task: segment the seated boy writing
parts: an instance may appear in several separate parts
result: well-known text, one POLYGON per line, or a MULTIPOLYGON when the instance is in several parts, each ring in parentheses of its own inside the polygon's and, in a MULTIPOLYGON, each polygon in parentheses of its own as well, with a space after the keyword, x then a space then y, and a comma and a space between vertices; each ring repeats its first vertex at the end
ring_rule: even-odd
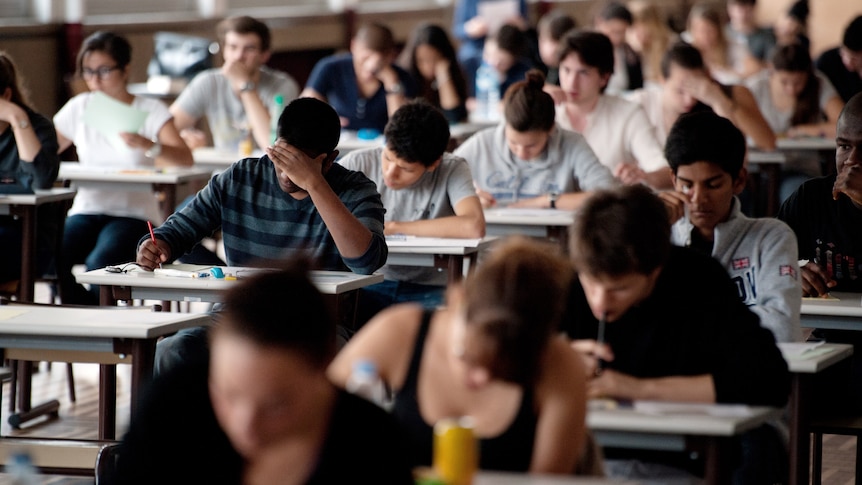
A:
POLYGON ((708 110, 682 115, 671 128, 665 148, 665 155, 671 167, 675 190, 659 193, 671 213, 671 239, 674 244, 689 247, 718 260, 727 271, 735 285, 740 299, 759 317, 761 325, 771 331, 778 342, 800 341, 802 337, 800 324, 801 288, 798 276, 796 236, 786 224, 771 218, 749 218, 742 213, 737 195, 744 189, 747 177, 744 161, 746 146, 745 136, 728 120, 708 110))
MULTIPOLYGON (((450 136, 449 125, 442 112, 425 102, 412 102, 398 109, 388 121, 384 133, 386 144, 381 147, 351 152, 339 162, 343 167, 363 173, 376 184, 386 210, 384 230, 385 235, 403 234, 427 237, 480 238, 485 235, 485 222, 481 204, 475 190, 469 166, 464 159, 445 152, 450 136)), ((446 273, 430 268, 397 266, 387 264, 382 269, 386 281, 362 290, 359 321, 363 322, 385 307, 396 302, 417 301, 430 310, 442 303, 446 282, 446 273)))
MULTIPOLYGON (((632 400, 653 400, 781 406, 787 402, 790 388, 788 368, 769 331, 760 326, 756 315, 744 306, 725 270, 713 258, 685 248, 671 246, 667 212, 662 201, 645 186, 635 185, 613 191, 597 192, 583 206, 572 228, 570 253, 577 273, 570 302, 571 317, 564 320, 563 330, 574 340, 573 347, 582 354, 591 380, 588 384, 588 396, 632 400), (604 318, 607 324, 604 343, 597 342, 598 320, 604 318), (596 376, 599 359, 604 362, 604 369, 596 376)), ((768 425, 745 433, 737 442, 739 450, 733 483, 778 483, 787 470, 784 446, 775 430, 768 425)), ((688 457, 673 453, 657 452, 647 461, 679 468, 695 468, 688 457)), ((607 458, 643 458, 644 454, 628 455, 622 450, 607 450, 607 458)))

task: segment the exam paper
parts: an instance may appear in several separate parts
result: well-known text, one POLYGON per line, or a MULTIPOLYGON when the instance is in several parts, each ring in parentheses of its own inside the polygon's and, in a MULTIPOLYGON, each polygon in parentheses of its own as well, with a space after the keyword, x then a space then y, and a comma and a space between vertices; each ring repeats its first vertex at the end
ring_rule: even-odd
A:
POLYGON ((137 133, 143 126, 148 113, 116 100, 101 92, 94 92, 84 110, 83 121, 89 127, 104 136, 115 149, 122 152, 127 152, 131 150, 118 134, 122 132, 137 133))

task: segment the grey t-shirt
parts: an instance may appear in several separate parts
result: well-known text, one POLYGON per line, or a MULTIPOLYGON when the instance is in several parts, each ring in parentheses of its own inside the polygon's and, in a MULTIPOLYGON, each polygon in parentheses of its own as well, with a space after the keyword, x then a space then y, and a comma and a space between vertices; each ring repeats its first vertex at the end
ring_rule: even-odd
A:
MULTIPOLYGON (((199 73, 182 92, 174 104, 196 120, 206 115, 215 148, 236 153, 240 142, 244 140, 249 132, 250 128, 241 100, 233 93, 229 80, 221 73, 221 69, 215 68, 199 73)), ((257 91, 263 104, 269 107, 270 115, 274 115, 275 105, 275 96, 281 94, 284 106, 299 95, 299 87, 295 80, 285 73, 262 66, 257 91)))
POLYGON ((509 150, 504 133, 505 123, 483 130, 470 137, 455 150, 455 154, 467 160, 479 188, 488 192, 502 205, 522 199, 537 197, 551 192, 566 193, 595 190, 613 187, 618 183, 608 168, 600 163, 593 151, 582 135, 556 126, 549 137, 545 151, 539 157, 528 161, 520 160, 509 150))
MULTIPOLYGON (((386 211, 384 221, 411 221, 444 217, 455 215, 454 207, 464 198, 476 195, 469 166, 465 160, 449 153, 444 153, 441 164, 433 171, 427 172, 413 185, 408 188, 397 190, 387 187, 384 182, 381 168, 383 147, 352 151, 339 160, 340 164, 349 169, 362 172, 376 184, 386 211)), ((436 269, 402 266, 395 266, 387 264, 382 269, 385 279, 440 286, 446 285, 447 273, 436 269)))

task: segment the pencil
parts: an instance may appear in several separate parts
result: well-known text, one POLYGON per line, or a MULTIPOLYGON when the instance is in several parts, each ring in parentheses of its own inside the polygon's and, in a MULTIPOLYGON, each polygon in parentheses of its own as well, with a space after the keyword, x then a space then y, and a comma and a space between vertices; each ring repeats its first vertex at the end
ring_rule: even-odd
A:
MULTIPOLYGON (((155 246, 156 250, 158 250, 158 245, 154 234, 153 227, 151 221, 148 220, 147 223, 152 242, 155 246)), ((159 268, 162 268, 162 265, 160 261, 159 264, 159 268)))
MULTIPOLYGON (((601 318, 598 323, 598 330, 596 342, 597 342, 597 347, 604 344, 605 336, 605 328, 607 316, 607 312, 604 312, 601 318)), ((604 361, 600 358, 598 358, 596 366, 595 375, 597 376, 601 374, 604 366, 604 361)))

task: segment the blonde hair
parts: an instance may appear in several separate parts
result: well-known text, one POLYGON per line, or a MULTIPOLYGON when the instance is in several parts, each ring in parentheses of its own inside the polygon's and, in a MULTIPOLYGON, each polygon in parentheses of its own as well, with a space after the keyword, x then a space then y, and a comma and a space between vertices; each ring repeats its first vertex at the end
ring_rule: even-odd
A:
POLYGON ((642 24, 649 34, 649 42, 645 45, 640 45, 640 53, 643 60, 644 80, 658 81, 661 77, 660 70, 662 57, 673 39, 674 35, 667 24, 667 18, 658 6, 652 0, 632 0, 626 4, 633 16, 634 24, 642 24))

